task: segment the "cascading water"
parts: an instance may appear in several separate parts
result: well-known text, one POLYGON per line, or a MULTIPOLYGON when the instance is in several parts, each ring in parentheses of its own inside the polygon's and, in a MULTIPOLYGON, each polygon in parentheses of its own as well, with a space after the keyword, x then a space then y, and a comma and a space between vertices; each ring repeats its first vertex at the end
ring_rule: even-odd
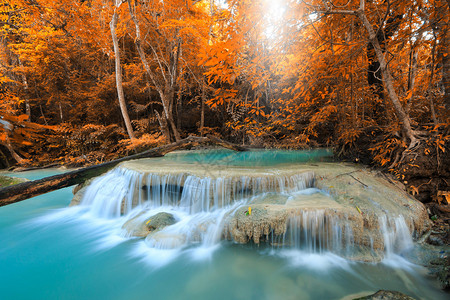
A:
MULTIPOLYGON (((123 167, 119 167, 96 179, 88 186, 80 205, 86 208, 90 214, 96 217, 110 219, 126 225, 130 220, 140 226, 159 212, 166 212, 172 214, 177 222, 154 232, 147 232, 145 242, 149 248, 166 249, 181 248, 196 244, 212 246, 220 241, 226 234, 224 223, 238 213, 239 208, 254 204, 272 195, 285 195, 281 203, 287 205, 308 203, 308 197, 322 196, 331 201, 331 196, 327 193, 315 188, 315 177, 313 172, 281 174, 261 172, 244 176, 234 175, 222 176, 212 173, 201 176, 187 172, 146 173, 123 167)), ((264 239, 278 249, 295 249, 309 253, 321 253, 330 252, 346 257, 352 257, 355 251, 353 231, 348 215, 318 207, 312 208, 292 210, 284 223, 284 229, 277 233, 273 227, 269 229, 270 233, 264 239)), ((412 244, 411 234, 403 217, 391 218, 384 212, 378 221, 383 240, 385 257, 400 252, 412 244)), ((124 229, 120 235, 127 237, 134 234, 124 229)), ((374 253, 372 236, 370 250, 374 253)))
POLYGON ((191 214, 201 212, 209 212, 220 208, 229 206, 235 202, 266 192, 295 192, 313 186, 314 177, 313 173, 294 174, 289 176, 269 177, 220 177, 216 178, 206 177, 202 178, 184 173, 174 174, 146 174, 123 168, 117 168, 94 180, 88 187, 80 205, 88 207, 93 214, 105 218, 116 218, 130 211, 135 207, 141 205, 151 208, 170 206, 191 214))
MULTIPOLYGON (((304 190, 313 186, 314 176, 311 172, 281 176, 266 175, 261 176, 201 177, 185 173, 164 174, 152 173, 144 173, 119 167, 92 181, 88 187, 82 199, 81 204, 92 216, 114 220, 115 219, 123 224, 136 217, 135 223, 143 222, 159 212, 165 211, 174 215, 176 223, 146 236, 145 242, 149 247, 161 249, 169 249, 183 247, 197 243, 207 246, 212 246, 220 241, 223 235, 224 220, 235 212, 238 207, 248 204, 259 195, 263 195, 268 192, 285 193, 293 193, 304 190)), ((125 231, 121 234, 126 237, 131 235, 125 231)))
POLYGON ((299 215, 290 217, 287 223, 287 229, 285 233, 282 237, 282 243, 283 247, 287 247, 313 253, 333 252, 333 253, 345 255, 344 250, 352 248, 353 240, 352 230, 344 220, 340 219, 335 216, 326 214, 324 210, 317 210, 313 211, 304 211, 299 215))
POLYGON ((383 235, 385 252, 387 258, 392 257, 392 255, 397 253, 401 253, 413 247, 413 242, 411 234, 403 216, 397 216, 389 219, 385 214, 379 218, 380 228, 383 235))

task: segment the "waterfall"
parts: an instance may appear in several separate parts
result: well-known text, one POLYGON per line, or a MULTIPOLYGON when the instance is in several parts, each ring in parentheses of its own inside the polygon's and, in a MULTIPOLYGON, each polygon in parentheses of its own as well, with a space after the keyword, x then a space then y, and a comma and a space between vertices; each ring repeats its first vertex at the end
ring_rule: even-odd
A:
MULTIPOLYGON (((203 247, 211 247, 219 242, 223 237, 223 230, 225 218, 231 215, 240 207, 250 201, 258 195, 262 195, 268 192, 287 193, 292 193, 304 190, 313 186, 314 182, 314 174, 310 172, 284 175, 272 174, 263 174, 259 176, 221 176, 201 177, 190 174, 186 172, 173 174, 145 173, 122 167, 118 167, 92 181, 86 190, 81 202, 81 206, 87 209, 88 213, 97 218, 113 220, 117 219, 123 223, 137 217, 137 223, 141 224, 159 212, 168 212, 175 217, 176 223, 151 233, 145 238, 145 243, 148 247, 156 249, 170 249, 183 247, 192 244, 199 244, 203 247)), ((130 236, 125 232, 121 232, 122 237, 130 236)))
MULTIPOLYGON (((282 248, 295 249, 310 253, 318 253, 331 252, 342 255, 346 257, 350 257, 354 248, 354 241, 352 229, 346 221, 341 218, 328 214, 323 210, 317 210, 315 211, 304 211, 299 215, 289 217, 285 234, 274 243, 278 248, 281 243, 282 248)), ((379 224, 384 246, 384 257, 389 258, 396 254, 400 254, 405 251, 410 249, 413 245, 412 235, 403 216, 389 216, 385 214, 379 217, 379 224)), ((373 253, 373 244, 370 249, 373 253)))
POLYGON ((343 220, 331 214, 325 212, 325 210, 304 210, 301 214, 292 216, 288 219, 286 231, 281 238, 281 243, 274 243, 278 246, 280 244, 282 248, 295 249, 310 253, 318 253, 331 252, 343 255, 345 250, 350 250, 353 245, 353 235, 350 226, 343 220))
MULTIPOLYGON (((149 248, 162 250, 183 248, 195 244, 201 247, 212 247, 225 238, 232 239, 236 242, 245 243, 252 240, 257 244, 261 241, 270 243, 273 249, 298 250, 302 253, 317 254, 333 253, 345 257, 365 260, 370 255, 381 257, 380 249, 384 248, 385 258, 403 251, 412 246, 411 233, 403 215, 391 216, 377 203, 372 207, 382 213, 378 218, 379 230, 374 226, 370 226, 365 236, 361 228, 367 220, 360 209, 354 204, 344 206, 323 190, 335 189, 330 185, 317 189, 314 172, 306 170, 299 172, 294 168, 281 171, 270 169, 258 169, 253 173, 246 170, 243 176, 240 169, 227 172, 206 169, 204 174, 192 172, 187 168, 181 170, 155 167, 148 172, 119 166, 104 175, 94 179, 86 189, 80 205, 87 213, 95 218, 117 221, 122 231, 119 235, 125 238, 136 236, 146 237, 143 243, 149 248), (145 222, 161 212, 168 213, 174 217, 176 223, 161 228, 149 230, 144 227, 145 222), (133 235, 124 225, 135 219, 137 226, 141 228, 142 235, 133 235), (252 205, 255 209, 253 215, 246 214, 245 210, 252 205)), ((367 203, 374 202, 368 198, 367 203)))
POLYGON ((397 216, 389 218, 385 215, 382 215, 379 219, 380 228, 382 232, 384 243, 385 256, 389 257, 396 253, 401 253, 406 250, 410 249, 413 245, 412 237, 408 227, 403 216, 397 216))
POLYGON ((123 214, 129 213, 134 207, 143 205, 148 208, 173 207, 191 214, 202 212, 211 212, 220 208, 229 206, 238 201, 266 192, 293 192, 302 190, 312 186, 314 181, 314 175, 310 172, 285 176, 237 177, 199 177, 185 173, 173 174, 163 174, 151 173, 147 174, 124 168, 119 167, 96 179, 89 185, 83 198, 81 204, 89 207, 92 214, 104 218, 116 218, 123 214))

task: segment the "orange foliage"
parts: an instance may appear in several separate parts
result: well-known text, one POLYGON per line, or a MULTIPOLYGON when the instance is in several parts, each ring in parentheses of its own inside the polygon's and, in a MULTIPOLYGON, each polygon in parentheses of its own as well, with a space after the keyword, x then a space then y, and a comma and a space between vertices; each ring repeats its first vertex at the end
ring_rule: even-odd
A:
MULTIPOLYGON (((74 164, 94 163, 167 142, 176 137, 176 130, 182 135, 211 132, 223 135, 235 142, 265 146, 285 147, 332 146, 341 154, 351 156, 363 152, 378 166, 400 168, 399 151, 404 151, 408 145, 396 107, 389 99, 382 79, 377 83, 370 82, 368 71, 378 63, 370 49, 370 37, 362 21, 353 14, 329 13, 340 9, 355 10, 361 1, 354 1, 234 0, 224 2, 212 1, 124 1, 118 10, 119 18, 117 29, 121 55, 124 94, 136 140, 127 141, 117 99, 113 48, 109 25, 114 9, 112 1, 0 0, 0 117, 14 125, 14 134, 0 125, 0 144, 10 143, 24 158, 36 157, 35 163, 42 163, 46 160, 74 164), (139 42, 135 22, 140 26, 139 42), (144 59, 138 52, 138 46, 142 47, 144 59)), ((365 1, 364 13, 375 32, 387 62, 394 90, 422 146, 440 158, 449 152, 449 50, 447 34, 449 29, 448 1, 365 1)))

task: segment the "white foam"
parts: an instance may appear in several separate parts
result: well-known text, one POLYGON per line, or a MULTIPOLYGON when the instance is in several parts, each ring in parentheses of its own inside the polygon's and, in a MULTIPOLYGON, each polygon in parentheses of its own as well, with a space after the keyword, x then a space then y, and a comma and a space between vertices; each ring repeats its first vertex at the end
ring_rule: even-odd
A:
POLYGON ((346 269, 350 270, 350 266, 351 262, 337 255, 330 252, 317 253, 313 253, 299 250, 295 249, 289 250, 281 250, 278 255, 283 258, 287 259, 290 267, 301 268, 307 268, 313 271, 319 271, 321 272, 326 271, 332 268, 337 268, 346 269))

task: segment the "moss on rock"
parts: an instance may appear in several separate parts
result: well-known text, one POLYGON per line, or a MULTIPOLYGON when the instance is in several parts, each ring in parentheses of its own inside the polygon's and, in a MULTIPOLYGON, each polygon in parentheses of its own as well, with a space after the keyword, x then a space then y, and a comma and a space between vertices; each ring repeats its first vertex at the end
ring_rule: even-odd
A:
POLYGON ((16 184, 24 182, 29 180, 22 178, 10 177, 8 176, 0 175, 0 188, 16 184))

